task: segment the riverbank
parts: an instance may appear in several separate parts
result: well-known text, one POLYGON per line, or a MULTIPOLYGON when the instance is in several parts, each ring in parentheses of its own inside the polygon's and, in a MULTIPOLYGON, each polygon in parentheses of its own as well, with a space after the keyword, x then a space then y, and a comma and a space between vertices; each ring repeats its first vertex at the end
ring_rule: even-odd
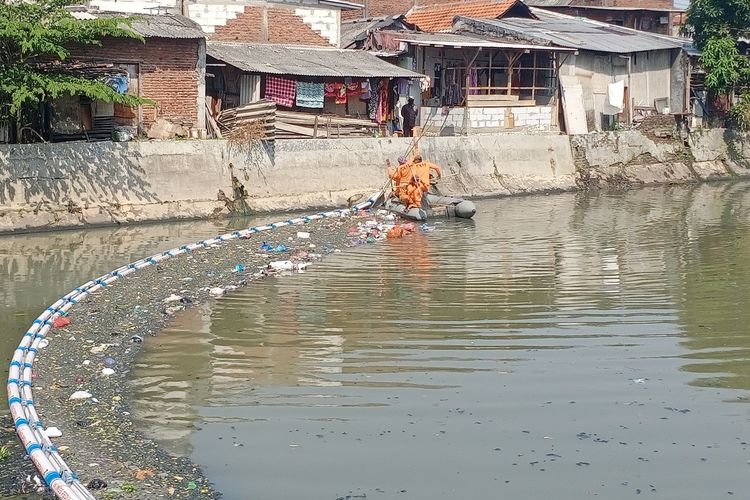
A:
MULTIPOLYGON (((410 138, 369 138, 365 139, 257 141, 241 145, 220 141, 155 141, 149 142, 0 145, 0 233, 23 232, 77 227, 200 218, 223 217, 234 214, 342 207, 350 197, 369 194, 383 188, 386 160, 393 162, 410 149, 410 138)), ((505 134, 450 137, 423 137, 418 145, 424 157, 442 166, 444 176, 440 185, 444 193, 462 197, 484 197, 639 185, 679 183, 750 176, 750 136, 719 129, 694 132, 684 137, 677 132, 671 116, 672 126, 659 124, 636 131, 606 132, 575 136, 544 134, 505 134)))
MULTIPOLYGON (((69 326, 52 330, 50 342, 34 365, 35 402, 45 425, 58 427, 63 433, 55 442, 67 462, 85 485, 97 486, 106 483, 107 489, 92 490, 96 496, 135 498, 217 498, 219 493, 214 491, 198 467, 184 458, 170 456, 133 426, 128 405, 128 378, 131 366, 144 342, 149 342, 180 310, 197 305, 260 279, 272 279, 279 272, 268 268, 271 262, 289 260, 299 269, 348 246, 366 244, 375 218, 355 216, 320 220, 303 225, 283 227, 245 239, 221 243, 164 261, 118 281, 71 309, 69 326), (70 396, 77 391, 87 391, 91 398, 70 401, 70 396)), ((0 473, 0 493, 18 494, 35 489, 33 469, 19 446, 12 444, 12 454, 0 473)), ((170 415, 154 415, 153 418, 168 420, 170 415)))

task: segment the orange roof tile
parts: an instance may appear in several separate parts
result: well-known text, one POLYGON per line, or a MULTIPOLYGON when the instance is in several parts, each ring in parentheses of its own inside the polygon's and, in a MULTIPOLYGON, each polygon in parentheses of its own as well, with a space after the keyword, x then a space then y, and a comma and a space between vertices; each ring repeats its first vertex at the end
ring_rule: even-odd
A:
POLYGON ((462 16, 483 19, 498 19, 520 1, 516 0, 500 0, 490 1, 484 0, 469 2, 427 6, 415 10, 407 15, 407 21, 415 25, 422 31, 429 32, 448 31, 451 27, 455 16, 462 16))

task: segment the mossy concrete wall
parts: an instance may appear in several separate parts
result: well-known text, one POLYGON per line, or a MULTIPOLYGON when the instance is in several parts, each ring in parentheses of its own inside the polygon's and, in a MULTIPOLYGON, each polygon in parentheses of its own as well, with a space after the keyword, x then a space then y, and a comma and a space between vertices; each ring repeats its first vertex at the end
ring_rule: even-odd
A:
MULTIPOLYGON (((222 141, 163 141, 120 143, 88 143, 9 145, 0 146, 0 232, 22 231, 187 218, 219 217, 243 207, 257 212, 342 206, 351 195, 367 195, 384 187, 386 159, 394 162, 410 148, 410 139, 285 140, 269 144, 256 142, 239 146, 222 141)), ((590 134, 581 136, 505 134, 463 137, 425 137, 418 143, 423 157, 443 167, 442 192, 459 196, 487 196, 733 178, 750 175, 750 137, 720 129, 693 133, 688 137, 656 137, 652 134, 628 131, 590 134)))
MULTIPOLYGON (((163 141, 120 143, 79 143, 0 146, 0 232, 22 231, 91 225, 201 217, 222 216, 241 206, 256 211, 307 209, 342 205, 354 194, 367 195, 382 188, 386 179, 386 160, 394 161, 409 150, 410 139, 288 140, 267 144, 256 142, 240 146, 221 141, 163 141)), ((446 192, 464 196, 471 196, 572 189, 575 185, 575 172, 567 137, 555 135, 545 136, 498 135, 479 137, 424 138, 419 145, 424 156, 444 167, 446 192)))
POLYGON ((605 132, 569 137, 577 172, 577 186, 582 189, 606 187, 627 187, 635 185, 691 182, 746 177, 750 175, 750 135, 737 133, 723 128, 692 132, 684 137, 675 136, 661 137, 636 131, 605 132))

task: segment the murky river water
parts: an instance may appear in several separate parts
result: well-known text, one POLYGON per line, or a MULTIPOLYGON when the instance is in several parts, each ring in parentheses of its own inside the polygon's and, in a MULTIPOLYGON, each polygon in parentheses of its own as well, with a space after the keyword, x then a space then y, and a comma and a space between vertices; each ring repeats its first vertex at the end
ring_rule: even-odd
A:
MULTIPOLYGON (((149 342, 134 375, 135 410, 144 427, 173 452, 191 455, 229 499, 335 499, 349 495, 388 499, 520 498, 531 499, 631 498, 637 495, 669 499, 747 498, 750 483, 750 347, 750 183, 642 189, 625 193, 571 194, 480 201, 476 220, 439 223, 434 232, 343 252, 298 275, 266 280, 180 316, 166 333, 149 342)), ((7 307, 0 314, 6 331, 0 339, 8 354, 39 310, 82 280, 153 251, 220 231, 209 222, 136 228, 18 237, 13 245, 0 238, 7 307)))

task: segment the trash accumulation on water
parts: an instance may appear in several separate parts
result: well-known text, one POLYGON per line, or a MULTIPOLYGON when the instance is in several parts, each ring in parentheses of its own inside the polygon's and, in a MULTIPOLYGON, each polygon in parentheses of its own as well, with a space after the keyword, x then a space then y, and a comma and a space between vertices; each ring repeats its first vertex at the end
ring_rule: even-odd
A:
MULTIPOLYGON (((46 433, 81 480, 91 490, 106 489, 110 495, 129 493, 139 498, 171 497, 180 498, 211 498, 217 496, 199 468, 184 458, 170 456, 133 426, 126 396, 126 383, 130 368, 143 342, 149 342, 178 312, 207 300, 215 300, 258 279, 305 271, 318 260, 347 248, 371 244, 389 238, 402 238, 420 229, 412 224, 398 224, 390 213, 380 211, 374 214, 368 212, 332 217, 297 226, 288 226, 226 242, 218 242, 145 268, 92 294, 56 320, 33 369, 35 404, 47 426, 46 433)), ((4 468, 0 476, 0 491, 11 494, 45 489, 16 445, 12 459, 18 466, 4 468)))

